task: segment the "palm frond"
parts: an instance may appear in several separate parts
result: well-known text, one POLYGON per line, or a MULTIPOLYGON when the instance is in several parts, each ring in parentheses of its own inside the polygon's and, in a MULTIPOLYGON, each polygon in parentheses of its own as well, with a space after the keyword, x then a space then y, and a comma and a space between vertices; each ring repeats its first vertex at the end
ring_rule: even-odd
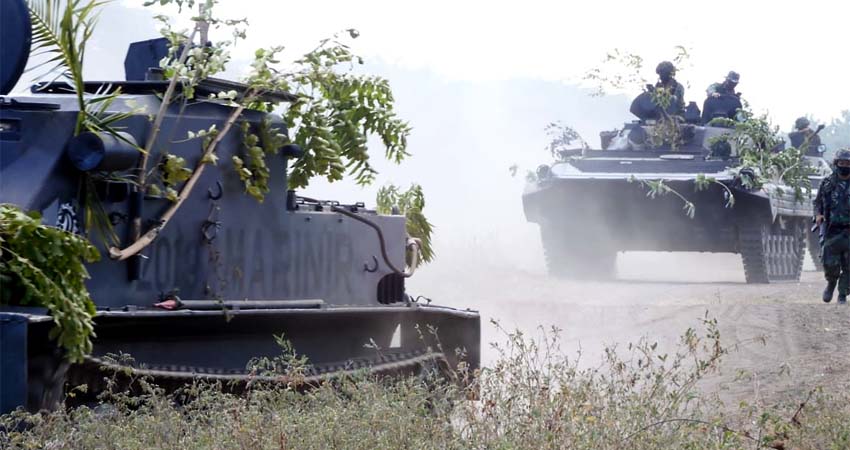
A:
POLYGON ((32 26, 32 51, 41 54, 52 54, 53 56, 46 64, 54 63, 48 73, 61 69, 65 72, 71 72, 82 65, 82 61, 74 61, 73 53, 69 48, 69 44, 75 44, 67 42, 67 34, 64 25, 73 21, 74 9, 81 0, 68 0, 64 1, 50 0, 27 0, 32 26))
POLYGON ((80 111, 75 129, 75 134, 79 133, 86 125, 89 112, 83 86, 83 65, 86 46, 94 31, 99 15, 100 8, 111 0, 27 0, 33 29, 32 52, 49 59, 28 70, 47 67, 47 71, 35 79, 38 81, 57 73, 53 81, 60 77, 65 77, 76 93, 80 111))
POLYGON ((96 231, 105 246, 108 248, 112 245, 117 245, 120 241, 109 219, 108 214, 103 204, 97 194, 93 179, 87 175, 84 180, 85 184, 83 198, 83 207, 84 211, 83 215, 88 238, 93 241, 92 230, 96 231))

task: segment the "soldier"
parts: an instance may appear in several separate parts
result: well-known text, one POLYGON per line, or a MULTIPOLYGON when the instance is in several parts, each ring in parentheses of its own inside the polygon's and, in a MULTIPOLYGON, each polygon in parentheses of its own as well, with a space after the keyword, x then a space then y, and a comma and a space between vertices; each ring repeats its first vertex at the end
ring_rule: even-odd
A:
POLYGON ((850 149, 841 149, 836 154, 834 160, 835 172, 823 181, 820 186, 814 204, 817 225, 823 224, 823 239, 822 258, 827 286, 823 293, 822 300, 827 303, 831 301, 837 282, 838 286, 838 303, 845 304, 850 285, 850 149))
POLYGON ((675 79, 676 70, 674 65, 668 61, 664 61, 657 65, 656 72, 659 76, 659 80, 654 87, 667 89, 674 98, 668 111, 670 114, 681 115, 684 113, 684 86, 675 79))
POLYGON ((739 81, 740 75, 734 71, 730 71, 722 83, 713 83, 708 87, 706 92, 708 97, 719 97, 722 95, 729 95, 740 96, 740 94, 735 92, 735 89, 739 81))
POLYGON ((820 152, 821 141, 819 136, 810 127, 810 121, 805 117, 801 117, 795 120, 795 131, 789 133, 789 137, 792 146, 803 151, 806 156, 811 156, 818 157, 822 156, 820 152))

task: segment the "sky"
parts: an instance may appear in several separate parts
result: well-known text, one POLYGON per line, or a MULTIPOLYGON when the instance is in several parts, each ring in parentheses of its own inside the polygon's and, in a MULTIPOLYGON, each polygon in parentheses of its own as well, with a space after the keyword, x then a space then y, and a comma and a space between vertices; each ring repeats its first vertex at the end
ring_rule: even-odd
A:
MULTIPOLYGON (((257 0, 222 0, 218 8, 223 17, 246 17, 250 22, 249 38, 238 55, 249 55, 255 47, 284 44, 293 56, 304 52, 320 39, 351 26, 362 33, 354 47, 363 56, 389 65, 428 70, 449 80, 478 81, 520 79, 581 83, 584 73, 600 64, 607 52, 617 49, 641 55, 646 62, 642 76, 653 80, 656 62, 674 57, 674 46, 685 46, 691 54, 689 66, 680 70, 679 79, 689 88, 685 96, 701 105, 707 84, 721 80, 730 69, 741 73, 740 91, 756 111, 766 112, 785 129, 800 115, 808 112, 824 120, 838 115, 841 110, 850 108, 850 60, 847 56, 848 36, 845 23, 850 14, 850 2, 814 0, 804 2, 719 0, 696 2, 659 0, 639 1, 516 1, 430 0, 426 2, 378 0, 315 0, 300 2, 257 0)), ((142 0, 123 0, 126 6, 139 6, 142 0)))

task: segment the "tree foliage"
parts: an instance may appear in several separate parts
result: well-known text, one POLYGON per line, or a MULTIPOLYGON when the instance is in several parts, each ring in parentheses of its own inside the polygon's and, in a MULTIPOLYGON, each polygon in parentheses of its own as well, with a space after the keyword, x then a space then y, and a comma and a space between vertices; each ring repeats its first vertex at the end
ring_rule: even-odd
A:
MULTIPOLYGON (((407 143, 410 126, 395 114, 394 97, 388 81, 382 77, 356 74, 354 68, 364 60, 353 53, 347 41, 358 38, 359 34, 355 29, 348 29, 322 41, 316 48, 296 59, 288 66, 282 65, 280 56, 284 47, 278 46, 256 50, 251 67, 252 73, 243 81, 253 88, 250 95, 232 95, 224 99, 231 105, 268 112, 280 112, 289 130, 292 141, 304 150, 303 156, 293 161, 289 178, 289 188, 305 188, 313 177, 323 177, 332 182, 351 176, 359 185, 367 185, 373 182, 377 173, 371 163, 367 144, 369 135, 378 137, 385 148, 385 157, 398 164, 408 156, 407 143), (279 103, 262 95, 271 91, 286 91, 296 95, 298 99, 289 103, 279 103)), ((233 38, 208 47, 194 46, 198 33, 175 30, 166 16, 158 16, 163 25, 163 35, 169 38, 172 50, 161 65, 167 78, 179 80, 183 98, 192 101, 197 83, 222 71, 230 60, 229 50, 245 37, 245 20, 223 20, 214 15, 215 1, 157 0, 146 4, 176 5, 179 10, 201 5, 201 23, 209 23, 215 28, 230 28, 233 38), (192 47, 186 55, 181 54, 181 49, 192 47)), ((264 188, 251 184, 249 193, 259 199, 264 188)), ((250 178, 243 169, 248 169, 244 164, 237 168, 244 182, 250 178)), ((254 161, 259 162, 259 154, 254 150, 254 161)), ((220 95, 207 100, 223 101, 220 95)))
MULTIPOLYGON (((603 96, 612 91, 635 90, 641 90, 650 82, 644 75, 645 60, 643 56, 626 50, 616 48, 606 54, 600 64, 586 72, 583 79, 594 86, 593 96, 603 96)), ((684 71, 689 64, 690 56, 689 50, 681 44, 673 47, 672 55, 670 59, 676 68, 678 74, 684 71)))
POLYGON ((578 143, 581 149, 588 148, 588 144, 574 128, 564 124, 560 121, 549 123, 544 127, 544 131, 549 139, 547 149, 555 160, 563 159, 562 152, 576 149, 574 143, 578 143))
POLYGON ((244 157, 233 155, 232 160, 234 168, 245 187, 245 191, 259 202, 263 202, 265 194, 270 191, 269 182, 271 174, 265 160, 266 156, 275 154, 281 146, 286 137, 272 129, 270 122, 267 118, 261 122, 258 133, 251 132, 249 122, 243 122, 241 126, 243 139, 244 157))
MULTIPOLYGON (((814 172, 814 168, 806 163, 803 150, 792 147, 781 151, 776 151, 782 143, 778 127, 771 124, 766 115, 757 116, 747 110, 741 110, 738 121, 726 119, 714 124, 734 128, 733 133, 716 137, 712 142, 727 141, 738 149, 738 162, 727 170, 741 186, 750 189, 761 189, 768 183, 774 184, 777 189, 790 188, 798 201, 802 202, 811 195, 811 182, 809 178, 814 172)), ((637 182, 647 190, 647 195, 650 199, 672 194, 683 202, 683 209, 689 218, 694 218, 696 211, 696 205, 688 199, 687 195, 673 189, 662 179, 649 180, 636 178, 632 175, 628 182, 637 182)), ((725 207, 730 208, 736 204, 734 194, 728 185, 704 174, 698 174, 694 180, 694 191, 706 190, 712 183, 721 186, 724 190, 725 207)))
POLYGON ((406 217, 407 234, 421 241, 421 258, 424 263, 431 262, 435 256, 432 243, 433 226, 424 215, 425 201, 423 190, 419 184, 412 184, 405 192, 393 184, 379 188, 377 195, 377 211, 381 214, 392 214, 394 206, 398 208, 398 212, 406 217))
POLYGON ((61 78, 69 83, 76 97, 79 109, 74 134, 84 131, 107 132, 119 139, 127 142, 123 136, 114 132, 110 125, 131 115, 131 112, 106 113, 107 109, 121 93, 120 89, 115 89, 111 92, 101 91, 92 96, 86 96, 83 87, 83 67, 87 45, 95 29, 101 7, 108 2, 100 0, 27 0, 33 35, 31 52, 34 57, 45 57, 44 61, 29 69, 43 71, 35 80, 47 80, 51 82, 61 78))
POLYGON ((50 337, 66 350, 68 359, 72 361, 81 361, 84 355, 91 352, 93 328, 92 318, 96 311, 84 283, 89 276, 83 262, 91 263, 99 259, 99 252, 84 238, 59 229, 41 224, 41 217, 36 213, 26 214, 13 205, 1 204, 0 212, 0 303, 42 306, 47 308, 57 326, 51 330, 50 337))
MULTIPOLYGON (((289 182, 291 188, 305 187, 313 176, 323 176, 330 181, 339 181, 346 175, 352 176, 358 184, 365 185, 372 183, 377 173, 370 163, 367 142, 368 135, 377 135, 385 148, 385 157, 398 164, 409 155, 406 149, 410 126, 397 117, 393 109, 394 98, 388 81, 380 77, 357 75, 352 72, 354 62, 362 63, 362 59, 354 55, 346 44, 336 36, 321 42, 318 48, 295 61, 295 69, 287 79, 288 83, 299 96, 299 100, 289 105, 285 115, 288 126, 294 130, 293 141, 305 150, 305 155, 293 164, 289 182)), ((347 30, 347 35, 353 40, 359 34, 354 30, 347 30)))
MULTIPOLYGON (((133 243, 122 249, 116 247, 110 248, 110 257, 124 259, 137 253, 151 243, 191 192, 205 167, 217 161, 216 147, 246 109, 268 113, 280 111, 294 142, 304 150, 304 154, 293 162, 288 180, 291 188, 306 187, 312 177, 323 176, 330 181, 338 181, 349 175, 360 185, 372 183, 377 172, 370 164, 366 142, 369 135, 378 135, 386 148, 385 156, 398 164, 408 155, 406 148, 410 127, 393 112, 394 97, 387 81, 379 77, 353 75, 353 63, 363 63, 337 35, 321 41, 315 49, 294 62, 291 71, 281 68, 279 56, 284 47, 276 46, 256 50, 242 92, 231 91, 212 94, 206 99, 194 99, 194 87, 202 80, 223 70, 230 57, 227 50, 245 37, 245 20, 223 20, 214 15, 215 0, 204 0, 197 3, 201 14, 192 17, 197 26, 191 31, 176 31, 166 16, 158 16, 163 25, 163 34, 171 41, 169 55, 161 61, 161 68, 170 81, 146 145, 148 151, 142 159, 138 184, 148 190, 148 158, 150 154, 167 155, 167 148, 154 148, 167 105, 181 97, 183 101, 209 101, 232 107, 232 112, 219 130, 207 134, 201 143, 201 158, 181 187, 168 186, 167 196, 175 202, 164 212, 155 226, 143 234, 139 230, 133 243), (210 27, 231 29, 232 38, 217 45, 205 45, 205 35, 210 27), (282 91, 295 93, 297 99, 290 103, 281 103, 280 96, 265 95, 282 91), (202 42, 195 43, 199 34, 202 42)), ((277 151, 280 147, 263 149, 259 138, 249 130, 242 130, 245 155, 233 158, 232 163, 248 194, 261 201, 268 190, 271 173, 265 165, 264 152, 277 151)), ((146 4, 177 5, 178 11, 196 4, 191 0, 157 0, 146 4)), ((352 40, 360 34, 353 28, 344 31, 352 40)), ((202 130, 195 134, 190 132, 188 139, 201 135, 202 130)))
POLYGON ((28 0, 33 33, 32 52, 34 56, 47 56, 46 61, 30 69, 47 68, 45 72, 36 79, 40 79, 52 75, 56 78, 65 78, 74 89, 80 106, 80 114, 74 131, 78 134, 83 127, 85 107, 82 72, 86 46, 93 32, 97 19, 97 8, 104 3, 96 0, 28 0))
POLYGON ((814 173, 813 167, 806 163, 803 150, 791 147, 778 151, 784 143, 778 126, 772 125, 766 115, 757 115, 744 108, 739 114, 739 119, 731 124, 734 130, 732 134, 718 137, 714 140, 726 140, 731 142, 737 150, 739 157, 738 164, 730 169, 747 188, 760 189, 767 183, 787 186, 793 190, 796 198, 801 202, 811 190, 810 176, 814 173))

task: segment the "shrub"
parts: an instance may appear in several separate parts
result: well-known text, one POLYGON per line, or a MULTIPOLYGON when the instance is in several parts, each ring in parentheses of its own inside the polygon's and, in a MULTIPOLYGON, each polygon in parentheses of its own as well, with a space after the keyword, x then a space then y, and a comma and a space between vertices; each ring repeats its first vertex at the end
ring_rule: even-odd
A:
POLYGON ((142 449, 152 448, 207 449, 433 448, 446 449, 539 448, 630 449, 847 448, 850 443, 850 396, 845 390, 833 395, 815 389, 803 403, 768 409, 743 404, 732 412, 715 396, 699 391, 695 384, 716 369, 724 354, 714 321, 707 321, 703 337, 688 329, 674 354, 662 354, 656 344, 645 339, 621 349, 606 348, 601 366, 580 370, 577 359, 566 358, 559 349, 559 330, 553 329, 534 339, 519 332, 505 333, 506 343, 493 346, 500 357, 494 365, 472 374, 461 370, 454 375, 467 378, 473 385, 466 388, 430 373, 414 378, 374 380, 365 375, 348 377, 301 395, 289 386, 255 388, 242 397, 222 393, 215 385, 192 385, 173 395, 165 395, 158 387, 144 383, 145 393, 134 398, 124 393, 110 393, 104 403, 92 409, 86 407, 34 415, 18 412, 3 418, 0 429, 12 430, 21 420, 30 424, 25 431, 0 432, 0 444, 14 448, 89 449, 101 448, 142 449), (467 400, 476 391, 477 400, 467 400))

